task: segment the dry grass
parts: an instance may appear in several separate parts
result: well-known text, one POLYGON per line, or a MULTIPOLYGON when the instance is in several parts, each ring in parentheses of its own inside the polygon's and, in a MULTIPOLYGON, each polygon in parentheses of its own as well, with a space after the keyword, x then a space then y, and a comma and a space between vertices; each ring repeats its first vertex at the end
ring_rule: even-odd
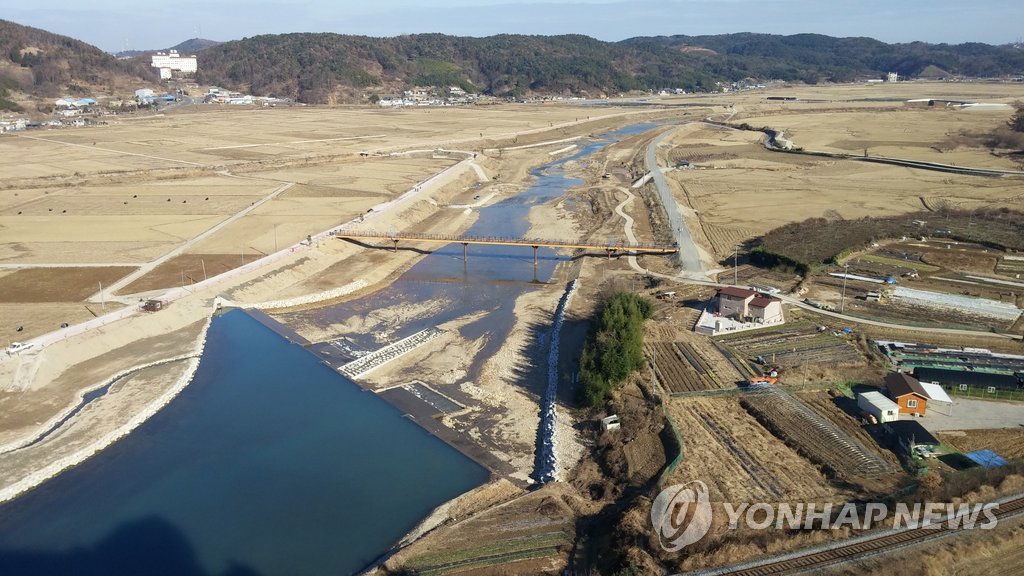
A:
MULTIPOLYGON (((728 257, 734 246, 786 223, 817 217, 852 219, 903 214, 943 206, 971 209, 983 206, 1018 206, 1021 200, 1018 180, 970 177, 847 161, 773 153, 763 149, 761 133, 728 131, 703 125, 682 127, 672 139, 673 148, 666 154, 672 161, 689 160, 698 168, 669 173, 678 201, 697 211, 702 232, 696 238, 722 260, 728 257)), ((1008 103, 1024 94, 1020 85, 961 86, 919 84, 870 88, 856 86, 775 88, 770 93, 797 96, 805 100, 794 103, 774 103, 763 101, 764 94, 728 96, 734 103, 732 122, 783 129, 798 147, 862 155, 865 147, 871 154, 983 167, 1017 168, 1015 162, 981 147, 961 147, 945 152, 940 149, 950 136, 964 130, 989 130, 1007 119, 1010 111, 991 110, 919 109, 896 102, 857 102, 861 98, 911 98, 956 93, 948 98, 1008 103)))
POLYGON ((697 479, 704 481, 708 486, 712 500, 716 502, 750 502, 831 498, 838 493, 816 467, 767 431, 739 405, 738 398, 722 399, 703 399, 671 400, 668 409, 682 437, 683 457, 678 467, 668 479, 668 483, 682 483, 697 479), (706 424, 704 418, 711 419, 744 454, 740 455, 706 424), (743 463, 745 457, 756 463, 752 469, 743 463))
POLYGON ((940 438, 962 452, 970 452, 985 449, 990 449, 1009 460, 1024 458, 1024 430, 1019 429, 1002 429, 955 431, 940 433, 940 438))
POLYGON ((37 268, 21 269, 9 274, 0 276, 0 302, 11 303, 78 302, 99 291, 100 283, 107 285, 130 273, 134 269, 129 267, 83 267, 81 268, 37 268))

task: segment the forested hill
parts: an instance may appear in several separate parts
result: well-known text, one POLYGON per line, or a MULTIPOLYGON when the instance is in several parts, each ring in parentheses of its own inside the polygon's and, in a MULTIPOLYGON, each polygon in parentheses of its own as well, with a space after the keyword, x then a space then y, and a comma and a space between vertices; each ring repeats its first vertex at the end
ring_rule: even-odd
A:
POLYGON ((64 94, 89 95, 97 91, 112 93, 140 83, 151 83, 157 80, 156 72, 143 62, 123 61, 93 46, 75 39, 0 19, 0 85, 8 90, 19 91, 41 97, 59 96, 64 94))
MULTIPOLYGON (((810 34, 787 36, 747 33, 710 36, 643 37, 608 43, 580 35, 548 36, 501 35, 481 38, 428 34, 381 38, 320 33, 257 36, 210 46, 199 52, 199 82, 237 89, 259 95, 290 97, 306 102, 360 101, 366 94, 387 94, 413 86, 457 86, 471 92, 517 97, 535 94, 609 95, 637 90, 680 88, 690 91, 715 90, 718 82, 774 79, 812 83, 882 77, 887 72, 898 72, 902 77, 960 75, 982 77, 1024 74, 1024 49, 975 43, 956 45, 916 43, 888 44, 868 38, 839 38, 810 34)), ((158 81, 146 58, 119 60, 93 46, 68 37, 0 20, 0 98, 13 91, 43 97, 70 94, 115 93, 158 81)), ((213 43, 193 39, 188 52, 213 43)))
POLYGON ((1010 46, 994 46, 975 43, 956 45, 918 43, 888 44, 868 38, 839 38, 810 34, 787 36, 748 33, 711 36, 682 36, 637 38, 611 43, 579 35, 551 36, 502 35, 480 38, 427 34, 379 38, 320 33, 263 35, 225 43, 205 50, 199 55, 200 81, 248 90, 255 94, 293 97, 314 104, 412 85, 451 85, 498 96, 519 96, 535 93, 584 93, 592 96, 640 89, 683 88, 689 91, 713 89, 716 81, 737 81, 746 78, 815 82, 880 77, 889 71, 905 76, 936 75, 1000 76, 1024 74, 1024 50, 1010 46))
POLYGON ((125 50, 115 53, 115 56, 122 58, 147 57, 155 52, 160 51, 166 52, 171 51, 176 51, 183 55, 192 55, 219 44, 221 42, 205 39, 197 38, 193 38, 180 43, 178 45, 162 49, 138 50, 125 50))

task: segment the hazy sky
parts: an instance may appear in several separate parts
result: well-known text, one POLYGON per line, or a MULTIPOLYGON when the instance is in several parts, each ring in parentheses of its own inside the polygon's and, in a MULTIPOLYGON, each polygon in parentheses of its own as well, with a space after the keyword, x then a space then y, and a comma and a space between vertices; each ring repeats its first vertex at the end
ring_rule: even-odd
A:
POLYGON ((634 0, 470 0, 359 0, 207 0, 203 1, 101 0, 76 1, 50 0, 37 8, 22 0, 0 0, 0 18, 79 38, 109 51, 165 48, 195 36, 222 41, 269 33, 300 32, 329 32, 382 36, 429 32, 482 36, 504 33, 545 34, 581 33, 605 40, 619 40, 635 36, 715 34, 746 31, 785 34, 811 32, 837 36, 867 36, 888 42, 922 41, 956 43, 975 41, 997 44, 1019 41, 1024 33, 1024 3, 1020 0, 844 0, 634 0))

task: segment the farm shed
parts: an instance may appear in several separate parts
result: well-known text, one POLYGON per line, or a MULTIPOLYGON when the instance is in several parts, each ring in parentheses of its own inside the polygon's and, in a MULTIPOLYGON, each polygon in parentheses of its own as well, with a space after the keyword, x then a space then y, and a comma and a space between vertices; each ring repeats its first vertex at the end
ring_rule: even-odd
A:
POLYGON ((929 398, 932 409, 948 416, 952 415, 952 411, 953 401, 939 383, 932 383, 920 382, 929 398))
POLYGON ((918 380, 905 373, 890 373, 885 378, 885 390, 889 398, 899 405, 901 414, 909 414, 917 416, 924 416, 926 412, 928 399, 927 393, 918 380))
POLYGON ((619 416, 614 414, 607 417, 601 419, 601 425, 603 431, 617 430, 621 428, 621 421, 619 416))
POLYGON ((862 393, 857 395, 858 408, 874 417, 877 423, 885 423, 899 420, 899 405, 894 402, 881 393, 876 391, 862 393))
POLYGON ((896 421, 883 424, 884 429, 890 434, 894 435, 900 446, 905 449, 908 453, 912 453, 917 446, 933 447, 938 446, 940 442, 918 422, 914 421, 896 421))

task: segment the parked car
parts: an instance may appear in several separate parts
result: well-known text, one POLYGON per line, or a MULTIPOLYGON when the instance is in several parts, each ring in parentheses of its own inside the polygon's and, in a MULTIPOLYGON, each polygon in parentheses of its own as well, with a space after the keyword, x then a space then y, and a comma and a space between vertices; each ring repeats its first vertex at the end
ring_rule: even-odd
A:
POLYGON ((7 351, 9 353, 15 353, 31 348, 33 344, 26 344, 19 342, 13 342, 8 346, 7 351))

